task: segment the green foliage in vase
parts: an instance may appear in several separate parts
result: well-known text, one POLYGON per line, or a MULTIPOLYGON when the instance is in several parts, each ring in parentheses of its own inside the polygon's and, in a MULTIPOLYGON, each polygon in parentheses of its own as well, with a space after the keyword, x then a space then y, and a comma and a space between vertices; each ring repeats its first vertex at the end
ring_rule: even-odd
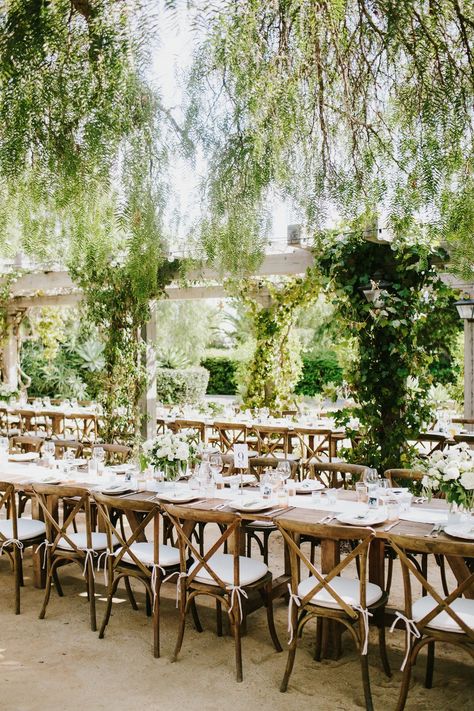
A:
POLYGON ((311 303, 318 295, 320 286, 316 271, 309 268, 304 277, 291 278, 284 282, 276 283, 269 281, 247 279, 239 283, 235 288, 251 319, 256 345, 252 360, 239 370, 243 395, 243 404, 249 408, 267 407, 276 411, 283 409, 291 404, 292 396, 302 370, 301 345, 294 328, 296 324, 300 308, 311 303))
POLYGON ((450 343, 455 346, 460 322, 454 306, 455 295, 439 278, 435 265, 443 255, 424 246, 378 244, 365 240, 361 232, 354 232, 334 241, 319 252, 318 263, 326 279, 326 287, 332 295, 335 311, 347 330, 357 341, 357 356, 352 368, 346 375, 356 407, 344 411, 341 418, 347 422, 352 413, 359 418, 361 425, 360 436, 350 454, 352 460, 384 470, 391 467, 410 466, 417 453, 408 445, 431 420, 432 411, 427 398, 433 378, 429 368, 450 343), (372 279, 372 301, 368 302, 362 290, 370 287, 372 279))
POLYGON ((278 3, 273 0, 224 0, 213 5, 194 2, 194 13, 205 29, 191 83, 190 117, 210 157, 211 169, 207 192, 210 211, 221 231, 212 248, 227 251, 227 243, 237 232, 235 214, 246 216, 242 228, 245 242, 251 232, 256 246, 258 233, 255 218, 269 193, 277 189, 289 195, 305 208, 309 225, 321 225, 334 206, 344 218, 352 219, 364 209, 382 206, 395 233, 405 238, 419 212, 427 208, 437 228, 428 236, 449 237, 457 255, 452 267, 472 275, 472 215, 474 56, 474 19, 472 2, 403 0, 287 0, 278 3))

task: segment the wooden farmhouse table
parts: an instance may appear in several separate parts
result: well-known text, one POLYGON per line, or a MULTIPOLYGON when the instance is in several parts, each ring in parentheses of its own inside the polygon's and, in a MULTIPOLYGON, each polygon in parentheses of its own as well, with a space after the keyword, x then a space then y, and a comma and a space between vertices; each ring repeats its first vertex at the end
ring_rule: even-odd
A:
MULTIPOLYGON (((357 506, 355 492, 340 490, 338 501, 330 508, 321 504, 312 504, 310 495, 300 495, 290 497, 288 506, 283 509, 277 502, 269 511, 239 513, 243 521, 287 519, 300 525, 319 522, 329 514, 349 505, 357 506)), ((369 580, 384 589, 385 581, 385 549, 390 533, 411 537, 415 540, 428 534, 433 527, 432 523, 400 520, 390 532, 386 531, 388 522, 372 527, 375 533, 369 552, 369 580)), ((474 558, 474 542, 455 540, 442 532, 437 537, 437 544, 442 543, 445 550, 444 555, 458 582, 465 580, 469 574, 467 559, 474 558), (462 545, 463 558, 450 556, 454 540, 457 546, 462 545)), ((13 483, 17 490, 27 494, 32 493, 32 486, 49 471, 35 464, 27 465, 7 462, 0 465, 0 480, 13 483)), ((340 561, 340 547, 338 542, 331 538, 331 523, 327 524, 328 536, 320 540, 321 550, 321 571, 326 573, 333 569, 340 561)), ((209 499, 198 493, 198 501, 180 505, 185 520, 187 509, 211 510, 236 497, 227 489, 222 489, 209 499)), ((328 620, 323 642, 323 652, 326 657, 337 658, 341 655, 342 627, 328 620)), ((140 504, 154 495, 152 491, 133 491, 124 495, 128 500, 137 503, 137 515, 132 511, 128 516, 129 524, 133 531, 139 520, 140 504)), ((38 587, 43 587, 45 583, 41 552, 33 550, 34 584, 38 587)), ((284 574, 274 580, 274 598, 286 595, 289 576, 288 564, 286 560, 284 574)), ((449 511, 445 501, 437 499, 411 507, 419 511, 434 509, 441 514, 449 511)), ((102 480, 91 482, 81 482, 79 472, 72 481, 61 482, 95 490, 102 480)), ((39 518, 39 510, 32 496, 32 516, 39 518)), ((262 603, 250 600, 249 611, 256 608, 262 603)), ((474 588, 466 591, 465 596, 474 599, 474 588)), ((392 614, 388 608, 387 623, 392 619, 392 614)), ((348 538, 350 538, 350 527, 348 527, 348 538)))

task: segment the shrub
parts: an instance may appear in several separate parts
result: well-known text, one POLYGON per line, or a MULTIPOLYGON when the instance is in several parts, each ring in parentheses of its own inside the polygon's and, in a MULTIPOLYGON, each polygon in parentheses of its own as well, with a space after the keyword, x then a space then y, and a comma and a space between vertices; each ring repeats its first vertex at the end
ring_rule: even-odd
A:
POLYGON ((192 403, 200 400, 205 396, 209 377, 209 373, 204 367, 196 367, 181 369, 157 368, 157 397, 159 401, 166 405, 192 403))
POLYGON ((337 385, 342 383, 342 370, 338 363, 336 354, 330 351, 318 356, 307 357, 303 356, 303 370, 299 381, 295 389, 296 394, 308 396, 312 396, 320 392, 327 383, 334 383, 337 385))
POLYGON ((209 380, 207 388, 207 393, 217 395, 231 395, 237 393, 236 373, 238 362, 227 357, 208 357, 201 362, 202 367, 209 371, 209 380))

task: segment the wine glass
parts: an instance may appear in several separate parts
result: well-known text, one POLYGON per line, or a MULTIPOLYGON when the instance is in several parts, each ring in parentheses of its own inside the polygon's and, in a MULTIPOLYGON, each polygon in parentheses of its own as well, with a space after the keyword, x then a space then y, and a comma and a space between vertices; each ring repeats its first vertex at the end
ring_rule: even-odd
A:
POLYGON ((94 447, 92 454, 92 458, 95 462, 96 466, 97 475, 100 476, 102 475, 104 469, 105 455, 105 450, 101 447, 94 447))
POLYGON ((287 460, 283 460, 279 463, 278 470, 284 486, 286 482, 291 475, 291 465, 289 461, 287 460))
POLYGON ((8 437, 0 437, 0 459, 5 462, 8 458, 9 448, 9 441, 8 437))
POLYGON ((71 475, 72 463, 75 458, 74 450, 67 448, 64 451, 62 459, 63 463, 63 469, 64 475, 71 475))
POLYGON ((56 450, 54 442, 50 440, 43 442, 41 450, 43 459, 44 459, 48 467, 52 467, 55 457, 55 452, 56 450))
POLYGON ((209 457, 209 464, 211 472, 215 480, 217 479, 219 474, 222 472, 223 466, 223 461, 222 456, 220 452, 212 452, 209 457))

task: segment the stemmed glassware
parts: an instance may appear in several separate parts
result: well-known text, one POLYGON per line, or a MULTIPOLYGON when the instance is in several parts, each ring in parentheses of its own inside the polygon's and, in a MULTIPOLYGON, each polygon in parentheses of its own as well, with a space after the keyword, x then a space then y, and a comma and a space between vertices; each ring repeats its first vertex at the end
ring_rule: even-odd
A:
POLYGON ((215 481, 216 481, 223 468, 223 461, 222 456, 220 452, 212 452, 209 457, 209 464, 211 472, 215 481))
POLYGON ((52 467, 55 459, 55 446, 54 441, 48 440, 43 443, 41 450, 43 459, 44 459, 48 467, 52 467))
POLYGON ((97 473, 98 477, 102 475, 104 469, 105 455, 105 450, 101 447, 95 447, 92 452, 92 458, 95 463, 97 473))
POLYGON ((9 450, 9 441, 8 437, 0 437, 0 460, 5 462, 8 458, 9 450))

